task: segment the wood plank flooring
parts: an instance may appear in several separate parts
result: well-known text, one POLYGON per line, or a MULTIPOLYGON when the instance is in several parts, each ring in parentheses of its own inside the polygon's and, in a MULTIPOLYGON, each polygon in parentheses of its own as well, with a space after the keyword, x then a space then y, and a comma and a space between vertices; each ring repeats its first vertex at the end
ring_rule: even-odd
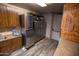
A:
POLYGON ((44 38, 44 36, 37 35, 33 35, 29 37, 27 37, 26 46, 25 47, 27 48, 33 45, 37 42, 44 38))
POLYGON ((56 49, 58 42, 52 39, 49 39, 46 38, 42 39, 42 40, 38 42, 33 46, 29 49, 25 51, 24 51, 21 49, 16 51, 11 54, 11 56, 53 56, 54 53, 56 49))

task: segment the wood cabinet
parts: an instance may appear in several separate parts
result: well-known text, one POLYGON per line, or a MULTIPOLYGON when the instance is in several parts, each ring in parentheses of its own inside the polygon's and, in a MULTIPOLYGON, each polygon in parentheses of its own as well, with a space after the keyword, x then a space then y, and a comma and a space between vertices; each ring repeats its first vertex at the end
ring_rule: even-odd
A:
POLYGON ((18 19, 19 17, 17 13, 12 11, 8 10, 8 27, 14 27, 19 26, 19 20, 18 19))
POLYGON ((0 53, 11 53, 16 50, 21 48, 22 46, 22 44, 21 37, 17 37, 19 38, 16 38, 4 41, 0 42, 0 53))
POLYGON ((17 13, 12 11, 7 8, 8 7, 4 5, 0 5, 0 28, 10 28, 8 27, 12 28, 10 27, 15 27, 19 26, 19 17, 17 13))
POLYGON ((0 5, 0 28, 5 27, 9 26, 8 25, 7 18, 7 13, 6 6, 0 5))

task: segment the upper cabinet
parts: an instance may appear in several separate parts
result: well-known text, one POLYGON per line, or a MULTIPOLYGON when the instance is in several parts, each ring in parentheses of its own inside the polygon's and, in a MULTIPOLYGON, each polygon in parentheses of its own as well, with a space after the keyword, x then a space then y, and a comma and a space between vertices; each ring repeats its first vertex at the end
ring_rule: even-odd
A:
POLYGON ((19 17, 17 13, 10 10, 8 10, 8 27, 14 27, 19 26, 19 17))
POLYGON ((19 17, 17 13, 7 9, 7 6, 1 5, 0 6, 0 28, 7 28, 11 27, 9 28, 19 26, 19 17))
POLYGON ((8 25, 7 18, 7 13, 6 6, 0 5, 0 28, 5 27, 9 26, 8 25))

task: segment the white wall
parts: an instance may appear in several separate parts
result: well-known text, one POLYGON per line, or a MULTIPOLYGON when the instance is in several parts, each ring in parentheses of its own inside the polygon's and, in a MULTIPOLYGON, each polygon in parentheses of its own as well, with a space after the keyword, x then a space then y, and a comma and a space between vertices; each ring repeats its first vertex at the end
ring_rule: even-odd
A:
POLYGON ((53 27, 54 31, 58 31, 56 32, 61 31, 61 24, 62 18, 62 14, 54 14, 53 25, 53 27))
POLYGON ((44 14, 45 19, 47 23, 46 32, 46 37, 49 38, 50 38, 50 25, 51 21, 50 23, 51 17, 53 18, 52 21, 53 19, 53 23, 52 26, 53 24, 53 28, 54 30, 52 32, 52 39, 54 39, 58 41, 59 41, 60 37, 61 24, 62 19, 62 15, 61 14, 57 14, 47 13, 48 14, 44 14), (53 17, 53 15, 54 15, 54 16, 53 17))
POLYGON ((45 20, 47 24, 46 31, 46 37, 49 38, 50 38, 50 22, 52 15, 51 13, 46 13, 45 15, 44 13, 45 20))
POLYGON ((52 38, 53 39, 57 40, 58 42, 60 38, 61 25, 62 19, 62 14, 54 14, 53 25, 52 38))
POLYGON ((60 32, 58 32, 52 31, 52 39, 59 41, 60 37, 60 32))

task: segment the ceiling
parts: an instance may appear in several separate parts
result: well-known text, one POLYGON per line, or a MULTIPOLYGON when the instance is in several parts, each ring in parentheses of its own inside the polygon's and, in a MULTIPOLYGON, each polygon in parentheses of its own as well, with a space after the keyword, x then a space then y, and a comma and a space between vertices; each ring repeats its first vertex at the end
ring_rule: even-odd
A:
POLYGON ((23 8, 34 11, 42 13, 46 13, 50 12, 61 13, 63 12, 63 5, 65 4, 61 3, 45 3, 48 5, 46 7, 42 7, 38 5, 35 3, 10 3, 10 4, 23 8))

